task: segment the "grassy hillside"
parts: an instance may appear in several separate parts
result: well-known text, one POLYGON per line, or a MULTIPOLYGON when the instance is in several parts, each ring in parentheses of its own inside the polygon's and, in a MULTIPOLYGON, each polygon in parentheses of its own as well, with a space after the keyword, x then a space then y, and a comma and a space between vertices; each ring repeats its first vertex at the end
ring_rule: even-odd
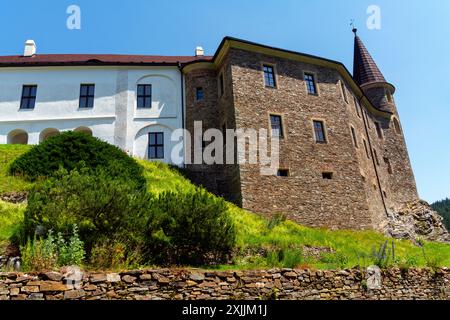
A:
POLYGON ((7 192, 18 191, 22 191, 28 189, 31 185, 31 184, 17 177, 12 177, 6 174, 10 163, 17 157, 29 150, 31 146, 15 145, 0 145, 0 195, 7 192))
MULTIPOLYGON (((336 231, 308 228, 280 218, 269 220, 243 210, 229 203, 229 211, 235 223, 237 231, 237 246, 232 265, 218 266, 222 269, 245 269, 279 267, 311 267, 321 269, 332 269, 368 265, 373 263, 373 250, 378 250, 387 239, 377 232, 336 231)), ((409 241, 394 240, 395 246, 395 255, 399 265, 410 266, 450 266, 450 245, 434 243, 424 243, 424 250, 415 246, 409 241)), ((154 163, 143 161, 138 161, 144 168, 149 192, 160 193, 167 190, 176 191, 181 193, 193 190, 194 186, 176 171, 161 163, 154 163)), ((13 159, 29 148, 21 146, 0 146, 0 156, 3 160, 0 172, 0 193, 27 189, 32 185, 19 178, 6 176, 7 165, 13 159)), ((4 245, 13 232, 16 225, 22 219, 24 207, 0 202, 0 243, 4 245)))

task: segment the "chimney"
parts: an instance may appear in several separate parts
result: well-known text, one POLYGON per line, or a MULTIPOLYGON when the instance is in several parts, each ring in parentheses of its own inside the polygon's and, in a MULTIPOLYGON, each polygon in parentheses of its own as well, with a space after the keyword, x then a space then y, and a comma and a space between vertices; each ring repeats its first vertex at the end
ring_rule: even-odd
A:
POLYGON ((196 46, 195 52, 195 56, 204 56, 204 49, 202 47, 198 46, 197 48, 196 46))
POLYGON ((34 41, 32 40, 27 40, 25 43, 24 55, 22 56, 27 57, 31 57, 35 55, 36 53, 36 45, 34 41))

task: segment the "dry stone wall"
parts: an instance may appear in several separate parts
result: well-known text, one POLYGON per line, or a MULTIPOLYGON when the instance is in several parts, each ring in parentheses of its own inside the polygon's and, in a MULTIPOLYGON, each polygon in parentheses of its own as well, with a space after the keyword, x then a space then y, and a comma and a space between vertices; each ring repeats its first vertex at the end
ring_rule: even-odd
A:
POLYGON ((403 271, 398 269, 382 270, 379 289, 371 290, 371 274, 360 270, 322 271, 281 269, 276 269, 261 271, 221 271, 175 270, 168 269, 156 270, 134 271, 119 273, 84 273, 76 272, 62 273, 52 272, 41 274, 0 273, 0 300, 96 300, 100 299, 113 300, 226 300, 241 299, 245 300, 266 299, 297 300, 356 300, 403 299, 450 300, 450 269, 445 268, 437 270, 413 269, 403 271))

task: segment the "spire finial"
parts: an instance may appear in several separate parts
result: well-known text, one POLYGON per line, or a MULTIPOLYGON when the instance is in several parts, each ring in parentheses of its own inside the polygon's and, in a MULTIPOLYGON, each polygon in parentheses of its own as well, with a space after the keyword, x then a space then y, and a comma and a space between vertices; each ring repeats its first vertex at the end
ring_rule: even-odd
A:
POLYGON ((355 19, 351 19, 351 20, 350 26, 352 27, 352 31, 355 35, 355 37, 357 36, 357 32, 358 30, 355 25, 355 19))

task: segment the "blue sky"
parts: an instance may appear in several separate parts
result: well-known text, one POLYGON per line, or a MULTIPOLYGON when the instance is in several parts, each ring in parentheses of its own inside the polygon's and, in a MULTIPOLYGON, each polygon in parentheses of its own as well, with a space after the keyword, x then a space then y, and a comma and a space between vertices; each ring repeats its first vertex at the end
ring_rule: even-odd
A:
POLYGON ((25 39, 34 39, 38 46, 38 53, 114 53, 180 55, 192 55, 197 44, 203 46, 208 54, 213 54, 222 38, 228 35, 283 48, 317 55, 343 62, 352 71, 353 38, 349 25, 351 19, 355 19, 360 35, 387 79, 397 87, 396 99, 407 141, 411 159, 421 197, 430 202, 450 196, 450 107, 450 80, 450 40, 450 0, 369 0, 229 0, 225 1, 211 0, 130 0, 126 1, 110 0, 38 0, 0 0, 0 55, 22 54, 25 39), (81 30, 70 30, 66 29, 67 7, 74 4, 81 8, 81 30), (381 10, 381 30, 369 30, 366 26, 366 21, 369 16, 366 12, 369 5, 378 5, 381 10))

